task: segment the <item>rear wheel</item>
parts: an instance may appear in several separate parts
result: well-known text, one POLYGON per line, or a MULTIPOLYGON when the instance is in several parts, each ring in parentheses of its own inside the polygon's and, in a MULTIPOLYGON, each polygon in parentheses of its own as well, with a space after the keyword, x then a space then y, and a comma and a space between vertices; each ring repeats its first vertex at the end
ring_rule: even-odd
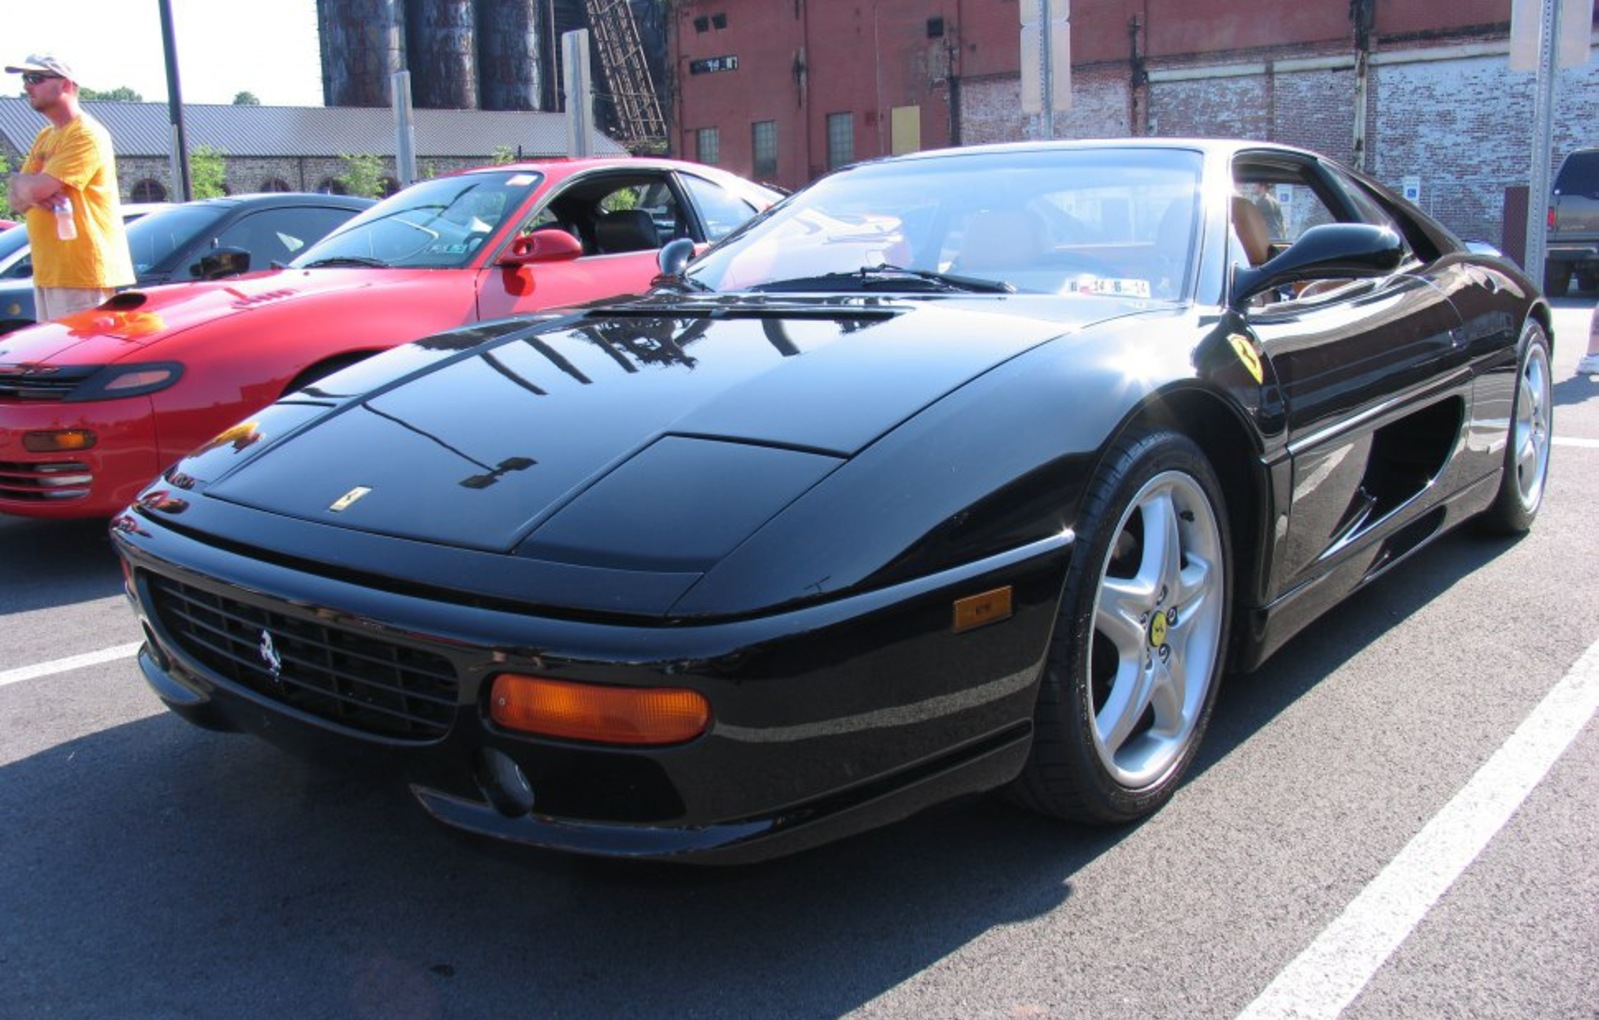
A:
POLYGON ((1222 668, 1229 619, 1230 563, 1225 507, 1216 474, 1198 447, 1188 438, 1170 431, 1139 432, 1120 441, 1086 500, 1036 710, 1034 743, 1028 762, 1012 789, 1013 798, 1042 813, 1078 821, 1118 824, 1148 815, 1169 799, 1195 753, 1212 710, 1222 668))
POLYGON ((1552 379, 1547 340, 1541 325, 1530 321, 1523 330, 1512 416, 1509 425, 1503 471, 1496 500, 1479 520, 1487 530, 1502 533, 1522 533, 1530 528, 1540 509, 1544 493, 1551 447, 1553 406, 1552 379))

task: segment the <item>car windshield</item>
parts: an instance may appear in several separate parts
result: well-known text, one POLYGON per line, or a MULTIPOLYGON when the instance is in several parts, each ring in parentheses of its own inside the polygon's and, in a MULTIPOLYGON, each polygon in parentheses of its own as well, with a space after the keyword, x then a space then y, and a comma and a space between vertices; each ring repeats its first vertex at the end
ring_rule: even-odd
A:
POLYGON ((685 274, 689 287, 719 291, 814 292, 862 291, 1039 293, 1177 300, 1186 294, 1196 234, 1202 157, 1192 149, 1017 149, 979 154, 959 153, 865 164, 823 178, 692 263, 685 274))
POLYGON ((173 267, 165 264, 185 250, 196 237, 210 229, 226 211, 224 207, 206 204, 179 205, 142 216, 127 225, 126 234, 136 276, 169 272, 173 267))
POLYGON ((539 173, 525 171, 482 171, 418 182, 373 206, 301 254, 291 264, 297 268, 360 266, 419 268, 459 268, 465 265, 508 216, 513 216, 544 177, 539 173))

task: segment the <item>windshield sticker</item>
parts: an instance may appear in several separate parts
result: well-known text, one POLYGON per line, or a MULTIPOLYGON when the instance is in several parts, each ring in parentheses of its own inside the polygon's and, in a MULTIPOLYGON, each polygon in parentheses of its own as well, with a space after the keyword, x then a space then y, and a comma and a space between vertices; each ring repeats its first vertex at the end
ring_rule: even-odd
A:
POLYGON ((466 244, 462 243, 449 243, 447 244, 431 244, 426 249, 429 254, 462 254, 466 253, 468 249, 466 244))
POLYGON ((518 187, 531 185, 537 179, 535 174, 518 174, 511 177, 507 182, 509 186, 518 187))
POLYGON ((1068 286, 1067 290, 1087 294, 1112 295, 1142 298, 1148 298, 1152 295, 1149 280, 1134 278, 1108 278, 1089 276, 1082 276, 1068 286))

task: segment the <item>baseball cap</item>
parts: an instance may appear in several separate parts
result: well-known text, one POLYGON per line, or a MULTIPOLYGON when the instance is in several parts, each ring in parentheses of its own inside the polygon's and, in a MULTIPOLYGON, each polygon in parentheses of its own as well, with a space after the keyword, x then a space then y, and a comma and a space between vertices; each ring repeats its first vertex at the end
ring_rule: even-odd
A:
POLYGON ((57 75, 67 80, 76 82, 76 75, 69 65, 55 56, 48 54, 34 54, 29 56, 20 64, 7 66, 4 70, 8 73, 17 74, 28 72, 38 72, 57 75))

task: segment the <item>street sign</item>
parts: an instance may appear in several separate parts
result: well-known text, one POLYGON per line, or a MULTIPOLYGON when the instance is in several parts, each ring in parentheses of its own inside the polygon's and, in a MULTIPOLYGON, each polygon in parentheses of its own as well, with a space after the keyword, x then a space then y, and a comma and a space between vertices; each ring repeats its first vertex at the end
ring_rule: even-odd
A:
POLYGON ((1069 0, 1023 0, 1018 4, 1020 16, 1020 62, 1022 111, 1027 114, 1045 114, 1045 137, 1054 137, 1053 113, 1071 109, 1071 78, 1069 0))

